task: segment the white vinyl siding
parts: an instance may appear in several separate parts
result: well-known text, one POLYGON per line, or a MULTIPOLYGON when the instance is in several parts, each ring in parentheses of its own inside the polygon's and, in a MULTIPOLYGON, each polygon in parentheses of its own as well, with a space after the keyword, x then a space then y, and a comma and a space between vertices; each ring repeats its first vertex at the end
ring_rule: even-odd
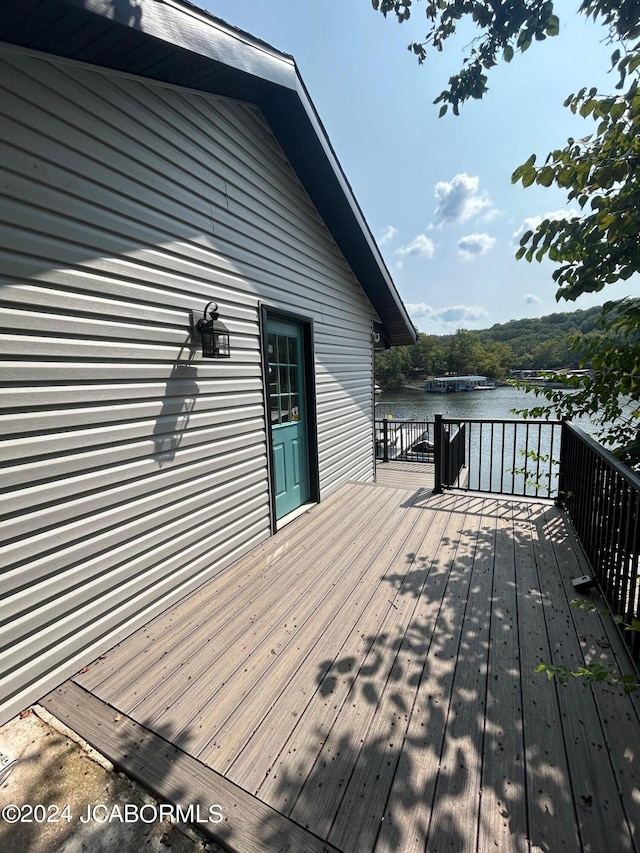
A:
POLYGON ((321 496, 350 479, 373 479, 371 331, 375 313, 262 118, 249 106, 16 52, 0 50, 0 295, 3 416, 0 420, 0 470, 4 494, 0 513, 2 610, 0 634, 0 718, 6 719, 269 535, 270 513, 259 319, 261 303, 313 320, 321 496), (203 360, 190 336, 189 309, 200 310, 213 299, 231 333, 231 360, 203 360))

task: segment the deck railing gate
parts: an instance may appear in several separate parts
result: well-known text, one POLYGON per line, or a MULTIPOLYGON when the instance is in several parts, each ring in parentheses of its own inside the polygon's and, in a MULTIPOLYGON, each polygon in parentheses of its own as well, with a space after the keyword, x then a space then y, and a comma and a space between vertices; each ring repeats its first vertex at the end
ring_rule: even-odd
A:
POLYGON ((449 487, 498 494, 555 498, 557 494, 560 459, 561 421, 538 421, 518 419, 474 419, 446 418, 441 415, 435 415, 435 486, 436 492, 449 487))
POLYGON ((462 422, 454 424, 444 420, 442 414, 435 414, 434 443, 434 493, 440 493, 445 488, 450 488, 459 485, 460 472, 466 467, 466 424, 462 422))

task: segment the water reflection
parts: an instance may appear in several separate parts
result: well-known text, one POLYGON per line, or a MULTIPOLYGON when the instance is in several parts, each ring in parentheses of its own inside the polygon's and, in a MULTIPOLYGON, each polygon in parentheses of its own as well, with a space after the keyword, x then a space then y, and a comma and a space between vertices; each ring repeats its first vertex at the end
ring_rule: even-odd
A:
MULTIPOLYGON (((391 407, 394 416, 400 418, 413 418, 417 420, 433 420, 436 413, 442 414, 446 417, 477 419, 513 419, 512 409, 527 409, 540 404, 540 399, 528 394, 524 390, 510 386, 500 386, 492 390, 464 392, 445 394, 428 394, 422 391, 402 391, 384 392, 378 399, 387 407, 392 403, 398 404, 391 407)), ((579 418, 575 422, 579 427, 591 435, 596 431, 588 418, 579 418)))

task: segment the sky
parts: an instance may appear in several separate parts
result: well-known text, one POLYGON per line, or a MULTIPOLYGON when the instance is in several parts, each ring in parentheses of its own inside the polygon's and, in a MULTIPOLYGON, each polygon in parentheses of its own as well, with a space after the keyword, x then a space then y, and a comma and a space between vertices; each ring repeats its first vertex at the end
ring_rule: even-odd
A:
POLYGON ((552 149, 565 147, 567 137, 581 138, 596 129, 592 120, 573 115, 562 102, 585 85, 610 94, 618 80, 608 73, 613 47, 604 43, 605 29, 570 11, 578 6, 573 0, 560 3, 561 35, 541 42, 489 72, 489 91, 481 101, 466 102, 459 117, 448 114, 440 119, 433 101, 445 86, 449 76, 460 69, 464 50, 475 34, 471 27, 421 66, 406 46, 428 32, 423 3, 415 3, 412 18, 403 25, 374 11, 368 0, 197 0, 195 4, 294 57, 303 80, 409 314, 418 330, 430 334, 451 334, 459 328, 480 329, 511 320, 588 307, 629 295, 640 295, 640 285, 628 282, 608 286, 600 294, 586 295, 574 302, 556 301, 552 262, 515 261, 519 236, 547 214, 570 215, 565 193, 556 188, 512 186, 510 174, 534 152, 541 164, 552 149))

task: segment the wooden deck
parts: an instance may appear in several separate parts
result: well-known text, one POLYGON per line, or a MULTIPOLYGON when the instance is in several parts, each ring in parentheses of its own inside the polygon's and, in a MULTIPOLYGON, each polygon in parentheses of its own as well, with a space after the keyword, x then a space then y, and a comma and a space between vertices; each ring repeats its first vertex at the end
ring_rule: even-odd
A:
POLYGON ((376 481, 377 485, 395 488, 413 489, 420 488, 432 490, 434 485, 434 466, 430 463, 395 461, 384 462, 376 461, 376 481))
POLYGON ((541 660, 572 664, 589 660, 616 661, 630 671, 621 640, 608 619, 568 605, 574 594, 569 580, 586 569, 557 508, 532 501, 505 500, 450 493, 434 497, 426 487, 407 489, 349 484, 158 618, 43 700, 46 707, 156 792, 160 800, 221 806, 225 822, 207 827, 220 842, 241 853, 339 851, 347 853, 432 851, 530 853, 541 851, 638 851, 640 815, 640 728, 637 703, 610 688, 573 683, 564 689, 534 671, 541 660))

